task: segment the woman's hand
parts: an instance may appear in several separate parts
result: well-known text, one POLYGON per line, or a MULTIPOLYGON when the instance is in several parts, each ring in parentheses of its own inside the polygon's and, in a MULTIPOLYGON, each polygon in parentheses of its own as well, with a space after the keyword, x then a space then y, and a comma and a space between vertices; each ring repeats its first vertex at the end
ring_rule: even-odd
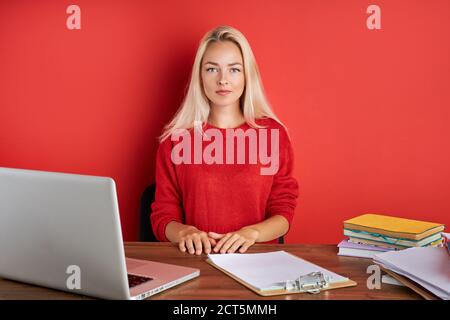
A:
POLYGON ((244 227, 238 231, 225 234, 220 234, 213 232, 209 232, 208 235, 212 240, 218 240, 217 244, 214 246, 213 251, 223 253, 234 253, 238 248, 240 253, 244 253, 249 247, 255 243, 258 238, 259 234, 258 230, 252 228, 244 227))
POLYGON ((193 254, 200 255, 203 251, 208 255, 211 251, 211 246, 216 246, 216 241, 208 236, 206 232, 198 230, 195 226, 190 226, 180 232, 180 239, 178 244, 181 251, 184 252, 188 251, 188 253, 193 254))

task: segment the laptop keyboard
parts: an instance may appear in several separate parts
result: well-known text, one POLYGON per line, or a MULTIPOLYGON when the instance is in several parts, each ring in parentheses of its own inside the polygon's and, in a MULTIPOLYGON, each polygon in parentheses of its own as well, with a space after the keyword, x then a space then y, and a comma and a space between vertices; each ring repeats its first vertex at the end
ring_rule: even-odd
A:
POLYGON ((134 287, 150 281, 154 279, 153 278, 140 276, 129 274, 128 275, 128 280, 129 288, 133 288, 134 287))

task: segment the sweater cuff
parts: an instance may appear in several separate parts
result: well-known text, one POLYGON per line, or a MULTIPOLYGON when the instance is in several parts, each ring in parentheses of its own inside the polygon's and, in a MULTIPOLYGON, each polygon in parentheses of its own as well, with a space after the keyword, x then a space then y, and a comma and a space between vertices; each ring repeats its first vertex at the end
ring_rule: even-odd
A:
POLYGON ((291 208, 284 208, 286 209, 279 210, 273 212, 267 213, 266 218, 266 219, 277 215, 284 217, 287 220, 288 224, 288 229, 285 234, 286 235, 290 230, 294 214, 295 210, 291 208))
POLYGON ((156 233, 155 235, 157 239, 161 242, 170 242, 166 237, 165 232, 167 224, 173 221, 175 221, 180 223, 182 222, 177 219, 172 217, 169 217, 160 221, 157 227, 156 233))

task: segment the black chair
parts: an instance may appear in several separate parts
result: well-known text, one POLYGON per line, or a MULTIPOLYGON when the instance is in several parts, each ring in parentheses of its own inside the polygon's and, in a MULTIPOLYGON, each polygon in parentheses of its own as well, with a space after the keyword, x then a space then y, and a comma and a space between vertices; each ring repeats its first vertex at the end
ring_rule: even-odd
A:
MULTIPOLYGON (((144 191, 141 197, 140 208, 140 241, 147 242, 158 242, 153 232, 150 220, 150 216, 152 212, 151 209, 151 205, 155 198, 156 184, 150 184, 144 191)), ((284 244, 284 236, 278 238, 278 244, 284 244)))
POLYGON ((140 202, 140 241, 147 242, 158 242, 153 232, 150 220, 151 210, 151 205, 155 198, 156 184, 151 184, 146 188, 142 194, 140 202))

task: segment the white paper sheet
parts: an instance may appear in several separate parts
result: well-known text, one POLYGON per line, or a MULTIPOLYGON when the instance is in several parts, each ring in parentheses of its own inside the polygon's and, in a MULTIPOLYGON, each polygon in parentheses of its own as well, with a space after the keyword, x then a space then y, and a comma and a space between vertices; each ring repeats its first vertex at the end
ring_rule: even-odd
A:
POLYGON ((245 254, 209 254, 208 256, 213 263, 259 290, 267 290, 278 289, 272 285, 289 280, 294 280, 303 275, 313 272, 321 271, 325 275, 330 277, 330 283, 343 282, 348 280, 348 279, 314 264, 283 251, 274 251, 276 252, 245 254))
POLYGON ((374 255, 374 261, 378 262, 393 271, 407 277, 421 285, 441 298, 446 300, 450 300, 450 257, 444 248, 440 247, 419 247, 402 250, 382 253, 374 255))

